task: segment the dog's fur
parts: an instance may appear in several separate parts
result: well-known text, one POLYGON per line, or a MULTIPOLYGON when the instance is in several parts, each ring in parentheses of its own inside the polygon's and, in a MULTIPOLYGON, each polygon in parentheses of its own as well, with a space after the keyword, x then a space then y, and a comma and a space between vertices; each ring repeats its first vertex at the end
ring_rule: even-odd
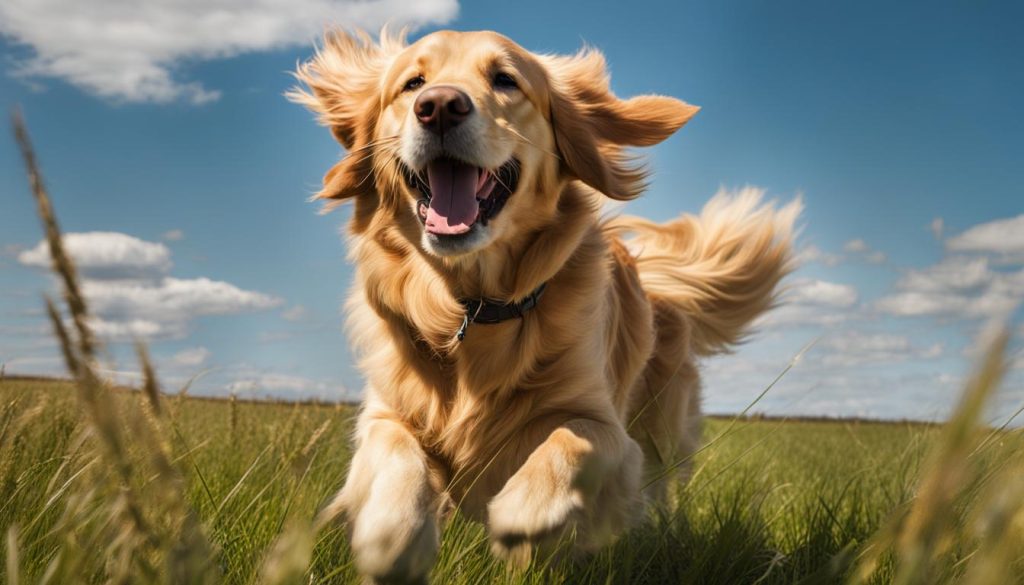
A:
POLYGON ((700 409, 697 358, 723 351, 743 337, 750 322, 773 304, 776 285, 790 269, 792 227, 801 206, 797 201, 780 210, 761 204, 755 191, 716 196, 698 217, 686 215, 662 225, 635 218, 599 219, 602 197, 628 201, 642 193, 646 173, 622 148, 653 145, 669 137, 696 113, 697 108, 664 96, 643 96, 621 101, 611 93, 603 56, 591 48, 569 57, 533 54, 492 32, 437 32, 407 46, 403 37, 382 33, 380 39, 337 31, 328 34, 320 51, 296 73, 305 87, 289 95, 317 113, 349 154, 326 174, 319 197, 331 203, 355 202, 349 231, 357 278, 348 303, 351 334, 368 384, 355 435, 357 447, 344 487, 327 510, 346 515, 357 568, 372 581, 421 581, 436 558, 441 520, 452 507, 487 524, 495 553, 520 563, 568 536, 577 550, 591 550, 610 541, 639 517, 643 494, 664 501, 667 483, 698 444, 700 409), (521 170, 518 186, 499 215, 454 245, 428 234, 417 214, 419 194, 403 179, 403 168, 417 172, 440 152, 492 170, 515 156, 521 170), (439 146, 410 111, 417 92, 441 83, 459 88, 472 98, 475 113, 439 146), (548 285, 537 307, 522 317, 497 324, 470 324, 461 343, 455 336, 465 314, 459 298, 523 299, 545 281, 548 285), (513 75, 517 89, 493 86, 496 70, 513 75), (403 92, 407 79, 423 75, 423 87, 403 92))

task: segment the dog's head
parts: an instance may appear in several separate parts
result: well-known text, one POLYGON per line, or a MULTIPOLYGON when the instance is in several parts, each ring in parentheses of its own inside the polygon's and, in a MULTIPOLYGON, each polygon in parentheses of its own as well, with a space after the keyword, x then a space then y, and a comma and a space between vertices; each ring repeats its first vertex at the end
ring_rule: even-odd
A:
POLYGON ((316 197, 336 202, 357 198, 356 223, 365 227, 380 210, 390 211, 389 221, 416 221, 419 225, 416 235, 423 250, 438 256, 459 256, 482 250, 493 243, 551 225, 566 181, 579 180, 612 199, 626 200, 638 196, 643 187, 644 169, 622 153, 622 147, 655 145, 671 135, 695 114, 698 108, 669 97, 643 96, 621 101, 611 93, 603 55, 590 48, 568 57, 533 54, 498 33, 439 31, 410 45, 383 32, 378 43, 362 33, 328 33, 322 49, 296 73, 309 90, 294 90, 289 96, 317 112, 349 154, 325 176, 324 188, 316 197))

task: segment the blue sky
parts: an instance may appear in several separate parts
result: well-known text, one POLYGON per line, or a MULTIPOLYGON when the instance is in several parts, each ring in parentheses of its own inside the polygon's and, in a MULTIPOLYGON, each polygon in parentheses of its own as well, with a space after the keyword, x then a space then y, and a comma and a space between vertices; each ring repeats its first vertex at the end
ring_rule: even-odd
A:
MULTIPOLYGON (((498 30, 535 52, 573 52, 586 42, 605 51, 619 96, 662 92, 704 107, 695 119, 669 141, 648 151, 655 171, 652 189, 625 211, 659 219, 697 210, 719 189, 759 188, 782 202, 802 194, 806 207, 800 245, 804 266, 792 277, 788 305, 765 319, 758 334, 736 353, 706 362, 706 409, 716 413, 742 410, 807 343, 817 342, 754 410, 771 413, 936 418, 948 411, 988 324, 1012 314, 1015 333, 1024 335, 1015 303, 1024 293, 1024 116, 1020 116, 1024 44, 1018 29, 1024 11, 1008 3, 750 2, 696 4, 565 2, 484 3, 310 0, 243 6, 229 0, 208 0, 203 11, 166 0, 125 7, 123 3, 13 0, 0 7, 3 58, 0 94, 4 107, 23 106, 64 231, 81 234, 77 248, 107 347, 107 370, 127 380, 135 370, 128 343, 134 335, 148 340, 170 390, 200 372, 194 393, 355 398, 361 384, 346 347, 340 310, 351 276, 339 230, 349 210, 322 216, 306 200, 342 150, 309 114, 283 98, 296 62, 307 57, 318 33, 331 23, 375 28, 387 21, 411 24, 414 37, 439 28, 498 30)), ((61 364, 42 315, 41 293, 55 288, 41 265, 41 234, 13 141, 0 139, 0 357, 8 372, 60 374, 61 364)), ((1014 366, 993 416, 1009 414, 1024 401, 1024 376, 1017 344, 1014 366)))

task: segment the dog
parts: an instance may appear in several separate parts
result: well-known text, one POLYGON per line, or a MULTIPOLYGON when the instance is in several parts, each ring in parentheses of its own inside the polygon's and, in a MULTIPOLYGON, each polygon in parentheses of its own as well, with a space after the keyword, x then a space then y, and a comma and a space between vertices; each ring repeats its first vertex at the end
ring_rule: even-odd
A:
POLYGON ((330 31, 312 58, 299 66, 290 98, 314 111, 348 153, 327 172, 317 198, 331 205, 354 203, 348 230, 356 278, 347 305, 349 333, 367 384, 354 436, 356 448, 344 486, 325 512, 345 516, 356 568, 371 582, 424 582, 437 554, 441 527, 453 509, 486 524, 494 553, 520 566, 536 556, 565 548, 582 555, 609 543, 641 517, 644 501, 669 503, 670 481, 687 475, 685 462, 698 446, 701 422, 698 358, 726 351, 745 337, 752 321, 775 303, 779 282, 792 268, 793 225, 800 211, 799 199, 781 208, 761 203, 756 192, 715 196, 697 217, 684 215, 663 225, 632 217, 601 218, 603 200, 631 201, 643 192, 648 171, 624 148, 657 145, 687 123, 700 108, 669 97, 648 95, 621 100, 611 92, 604 56, 592 47, 570 56, 536 55, 496 32, 434 32, 408 45, 403 34, 330 31))

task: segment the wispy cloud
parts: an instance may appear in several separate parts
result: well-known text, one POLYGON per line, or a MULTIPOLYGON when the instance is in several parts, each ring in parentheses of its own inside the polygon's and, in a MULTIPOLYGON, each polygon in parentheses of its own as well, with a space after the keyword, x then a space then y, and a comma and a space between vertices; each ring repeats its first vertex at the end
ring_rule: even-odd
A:
POLYGON ((888 257, 884 252, 878 251, 877 250, 869 253, 864 256, 864 258, 868 263, 875 264, 882 264, 887 261, 888 257))
POLYGON ((864 239, 858 238, 846 242, 843 247, 843 251, 872 264, 883 264, 887 259, 887 255, 883 252, 873 249, 864 239))
POLYGON ((250 372, 239 374, 234 381, 227 384, 226 389, 229 393, 258 397, 269 397, 292 398, 296 396, 306 398, 313 397, 336 400, 342 398, 351 398, 341 384, 318 380, 303 376, 278 372, 250 372))
POLYGON ((788 301, 798 304, 838 307, 849 307, 855 304, 858 298, 856 288, 850 285, 811 279, 795 281, 788 295, 788 301))
MULTIPOLYGON (((186 335, 191 321, 200 316, 233 314, 272 309, 280 306, 285 301, 272 295, 242 289, 230 283, 206 278, 181 279, 166 275, 172 267, 170 251, 164 244, 146 241, 126 234, 114 232, 69 233, 64 238, 67 249, 83 275, 83 291, 94 314, 93 326, 97 334, 110 340, 123 340, 137 338, 179 338, 186 335)), ((41 269, 49 269, 48 248, 44 241, 33 248, 20 253, 18 259, 23 265, 41 269)))
POLYGON ((1024 258, 1024 214, 1015 217, 996 220, 974 226, 968 229, 962 233, 947 240, 946 245, 949 250, 959 252, 973 252, 990 253, 1024 258))
POLYGON ((864 240, 859 238, 848 241, 844 244, 843 249, 845 252, 854 253, 859 253, 866 252, 870 249, 864 240))
POLYGON ((757 327, 779 327, 809 325, 834 325, 847 320, 851 315, 850 311, 856 304, 859 297, 856 288, 850 285, 814 279, 795 279, 788 285, 788 289, 783 293, 781 306, 771 311, 759 320, 757 327))
POLYGON ((827 252, 814 245, 810 245, 801 249, 797 254, 796 260, 800 264, 819 263, 827 267, 834 267, 840 264, 844 259, 842 255, 827 252))
MULTIPOLYGON (((66 233, 63 238, 66 250, 74 261, 81 275, 85 278, 118 279, 157 277, 167 273, 172 267, 170 250, 163 244, 145 241, 123 233, 113 232, 66 233)), ((20 264, 48 270, 51 262, 48 242, 42 240, 34 247, 19 253, 17 257, 20 264)))
POLYGON ((8 360, 4 362, 6 371, 26 374, 31 373, 46 375, 50 375, 60 371, 64 364, 61 358, 56 355, 50 355, 46 356, 38 356, 16 357, 8 360))
POLYGON ((271 309, 279 306, 284 302, 277 297, 253 291, 243 290, 229 283, 206 278, 182 279, 168 277, 155 282, 137 282, 86 280, 83 291, 97 315, 103 319, 117 323, 140 325, 146 327, 137 333, 147 336, 180 336, 188 322, 197 317, 209 315, 223 315, 271 309))
POLYGON ((810 245, 803 248, 797 253, 797 260, 801 265, 813 263, 817 263, 827 267, 835 267, 850 260, 860 260, 872 264, 884 264, 888 259, 887 253, 874 249, 862 238, 856 238, 846 241, 842 247, 843 254, 827 252, 814 245, 810 245))
MULTIPOLYGON (((916 344, 912 339, 906 342, 897 335, 890 338, 884 333, 851 333, 831 347, 824 337, 797 366, 786 374, 752 410, 775 415, 836 416, 858 416, 890 419, 907 417, 924 420, 941 420, 952 407, 959 388, 960 377, 941 371, 945 354, 940 344, 916 344), (910 364, 928 360, 931 366, 921 371, 906 368, 910 364), (894 359, 885 353, 894 351, 899 357, 894 359)), ((743 357, 748 349, 742 348, 737 355, 710 362, 703 371, 706 376, 706 407, 709 412, 737 412, 747 407, 779 373, 785 360, 777 356, 743 357)), ((999 412, 1013 412, 1004 408, 999 412)))
POLYGON ((944 350, 941 343, 934 343, 921 347, 912 342, 906 335, 885 333, 867 333, 859 331, 850 331, 841 335, 828 337, 822 340, 819 346, 824 352, 821 363, 831 366, 851 366, 864 364, 893 363, 903 362, 912 359, 933 359, 941 356, 944 350))
POLYGON ((1005 315, 1016 307, 1024 295, 1024 271, 1010 272, 993 270, 988 259, 984 257, 974 258, 953 256, 925 269, 909 270, 895 285, 897 291, 878 300, 874 305, 880 312, 901 316, 921 316, 925 315, 968 318, 983 318, 1005 315))
POLYGON ((185 349, 175 353, 171 360, 174 365, 186 367, 194 367, 202 365, 209 359, 211 352, 205 347, 199 346, 185 349))
POLYGON ((306 318, 308 314, 308 310, 302 305, 294 305, 281 313, 282 318, 288 321, 295 322, 300 321, 306 318))
POLYGON ((386 23, 416 27, 447 22, 457 16, 457 0, 263 0, 255 3, 236 0, 156 0, 136 1, 114 0, 6 0, 0 4, 0 33, 32 49, 31 57, 15 62, 13 74, 27 79, 58 78, 94 95, 119 101, 163 103, 182 100, 199 105, 220 98, 220 90, 205 87, 199 82, 176 78, 176 67, 184 62, 225 58, 252 52, 272 50, 312 41, 328 24, 375 29, 386 23))
POLYGON ((114 319, 107 319, 93 315, 90 319, 90 326, 93 332, 100 337, 109 341, 127 341, 144 338, 180 338, 185 336, 187 332, 187 322, 183 320, 167 320, 159 321, 154 319, 144 318, 122 317, 114 319))
POLYGON ((160 236, 164 241, 173 242, 179 241, 184 239, 185 235, 183 230, 179 229, 173 229, 165 232, 160 236))

